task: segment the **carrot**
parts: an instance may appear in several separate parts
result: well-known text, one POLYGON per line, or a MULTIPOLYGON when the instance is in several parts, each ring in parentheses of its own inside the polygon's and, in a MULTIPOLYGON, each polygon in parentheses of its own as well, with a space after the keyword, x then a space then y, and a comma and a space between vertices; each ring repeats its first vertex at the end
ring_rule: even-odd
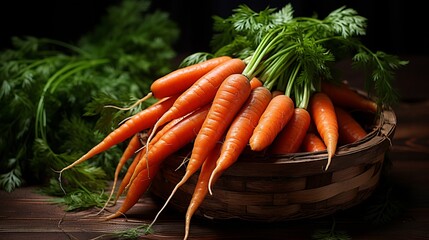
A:
POLYGON ((188 88, 196 81, 204 75, 215 67, 224 62, 232 58, 228 56, 221 56, 214 58, 202 62, 178 69, 168 74, 161 77, 154 81, 151 85, 151 91, 144 97, 140 99, 130 106, 125 108, 110 105, 106 107, 112 107, 121 110, 128 110, 134 108, 134 107, 152 97, 159 99, 182 93, 188 88))
POLYGON ((373 113, 377 112, 377 104, 373 101, 361 95, 357 92, 350 88, 347 84, 343 83, 336 84, 324 81, 321 81, 321 91, 327 94, 335 105, 340 106, 344 108, 350 108, 356 110, 361 110, 368 111, 373 113))
POLYGON ((165 133, 161 135, 158 140, 151 145, 151 147, 146 149, 146 154, 142 155, 142 157, 135 169, 130 180, 131 183, 139 172, 149 167, 150 168, 153 164, 157 164, 162 161, 167 157, 187 144, 194 140, 202 125, 208 113, 210 108, 210 103, 190 114, 177 123, 172 127, 165 133))
POLYGON ((273 98, 278 95, 282 95, 286 94, 282 91, 278 90, 274 90, 273 92, 272 90, 272 96, 273 98))
POLYGON ((290 120, 278 135, 270 147, 270 151, 275 154, 282 154, 293 153, 298 152, 303 140, 303 139, 307 132, 310 125, 311 120, 310 115, 305 108, 295 108, 294 113, 290 120))
POLYGON ((255 89, 255 88, 263 86, 263 84, 258 78, 254 77, 250 80, 251 89, 255 89))
POLYGON ((127 160, 133 156, 142 146, 141 137, 141 133, 136 133, 131 139, 123 153, 117 165, 114 175, 114 187, 119 175, 119 174, 122 168, 125 164, 127 160))
POLYGON ((114 191, 116 187, 116 184, 118 180, 119 174, 123 167, 126 163, 135 153, 142 145, 140 139, 140 133, 136 133, 131 139, 123 153, 117 165, 115 170, 113 183, 111 192, 106 202, 106 203, 100 211, 100 212, 103 211, 110 201, 113 195, 114 191))
POLYGON ((324 143, 320 137, 316 134, 311 132, 308 132, 305 136, 302 142, 301 149, 301 151, 306 152, 311 152, 322 151, 326 150, 326 147, 324 143))
POLYGON ((116 204, 117 201, 122 194, 125 190, 126 187, 130 181, 133 171, 134 173, 135 168, 137 165, 142 156, 142 154, 146 154, 145 153, 146 148, 142 148, 142 150, 138 152, 137 153, 134 158, 127 170, 127 171, 121 182, 120 186, 119 186, 114 200, 114 204, 116 204))
POLYGON ((106 219, 110 219, 119 216, 131 208, 138 200, 139 195, 141 196, 147 188, 155 175, 158 172, 163 160, 168 156, 190 142, 195 137, 196 133, 193 131, 198 131, 208 112, 209 107, 206 106, 178 122, 170 127, 167 125, 162 129, 167 128, 165 132, 160 131, 156 136, 160 136, 155 138, 156 142, 152 142, 154 146, 150 150, 146 156, 145 151, 149 148, 143 148, 140 159, 137 162, 134 169, 130 175, 127 186, 125 188, 128 190, 126 198, 123 204, 119 210, 106 219), (150 168, 145 167, 150 164, 150 168), (138 188, 139 184, 142 187, 138 188))
POLYGON ((159 171, 161 164, 153 164, 149 172, 148 170, 140 172, 132 183, 122 204, 118 210, 114 213, 106 217, 105 220, 113 219, 120 216, 124 214, 135 205, 144 193, 146 192, 158 171, 159 171))
POLYGON ((270 145, 278 134, 284 127, 291 118, 293 114, 294 104, 291 98, 285 95, 278 95, 273 97, 269 104, 262 115, 256 127, 253 132, 251 137, 249 141, 250 146, 253 151, 260 151, 264 149, 270 145))
POLYGON ((199 79, 214 68, 223 63, 231 59, 231 57, 227 56, 222 56, 214 58, 182 68, 176 70, 154 81, 151 85, 151 91, 154 97, 159 99, 170 96, 178 94, 183 92, 187 89, 199 79))
MULTIPOLYGON (((147 148, 143 147, 137 153, 132 163, 129 167, 123 179, 122 178, 121 184, 117 192, 116 197, 114 201, 115 202, 117 201, 119 197, 129 184, 132 176, 138 163, 145 153, 147 148)), ((153 139, 149 144, 153 144, 158 141, 160 137, 167 133, 175 124, 182 120, 181 118, 170 122, 166 125, 160 130, 158 132, 153 139)))
POLYGON ((347 144, 355 142, 363 138, 367 135, 367 133, 363 128, 353 117, 350 113, 343 109, 339 107, 335 107, 336 116, 338 121, 339 141, 342 144, 347 144))
POLYGON ((209 186, 209 192, 212 194, 211 188, 213 180, 219 176, 237 160, 239 156, 247 145, 255 127, 258 123, 259 119, 269 103, 271 99, 271 92, 266 88, 262 86, 252 90, 248 99, 239 112, 231 124, 223 142, 220 156, 216 163, 216 167, 210 177, 209 186))
POLYGON ((63 168, 60 172, 60 177, 62 172, 75 166, 81 163, 119 143, 124 141, 138 132, 149 128, 153 126, 158 119, 160 117, 171 107, 178 96, 172 96, 161 100, 152 105, 133 116, 103 139, 101 142, 77 160, 71 164, 63 168))
MULTIPOLYGON (((195 188, 188 207, 185 217, 185 234, 184 238, 185 240, 189 237, 189 232, 191 219, 205 198, 207 194, 208 190, 208 184, 210 176, 212 172, 216 165, 216 161, 220 154, 220 149, 222 145, 221 143, 217 143, 215 147, 212 151, 208 156, 202 165, 195 188)), ((214 182, 218 179, 213 179, 214 182)))
MULTIPOLYGON (((153 128, 155 133, 157 128, 176 118, 183 116, 211 102, 215 96, 218 89, 222 82, 229 76, 236 73, 241 73, 245 67, 245 63, 241 59, 234 58, 223 63, 213 69, 198 80, 182 94, 178 97, 174 104, 155 124, 153 128)), ((152 138, 152 134, 148 137, 148 142, 152 138)))
POLYGON ((333 104, 329 97, 325 93, 321 92, 315 92, 311 98, 309 104, 309 108, 311 116, 314 121, 316 128, 327 148, 328 154, 328 161, 325 170, 329 167, 332 158, 336 151, 338 140, 339 135, 338 130, 338 124, 333 104))
POLYGON ((188 164, 184 175, 180 181, 176 185, 171 194, 153 221, 149 226, 153 225, 159 215, 166 206, 176 191, 180 187, 197 171, 198 171, 202 164, 216 144, 222 137, 237 113, 250 95, 251 89, 250 82, 247 77, 241 74, 232 74, 223 81, 218 90, 214 98, 208 114, 194 142, 194 144, 188 164))

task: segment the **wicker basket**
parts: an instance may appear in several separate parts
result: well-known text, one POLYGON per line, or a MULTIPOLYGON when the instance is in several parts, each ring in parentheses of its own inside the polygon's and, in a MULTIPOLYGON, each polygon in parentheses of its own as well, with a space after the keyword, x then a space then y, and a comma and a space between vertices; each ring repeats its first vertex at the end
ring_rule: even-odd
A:
MULTIPOLYGON (((385 155, 390 146, 396 126, 396 117, 392 109, 384 109, 375 123, 371 123, 371 131, 365 138, 356 143, 340 146, 328 170, 324 171, 327 161, 327 155, 326 151, 315 153, 299 153, 279 156, 245 155, 221 176, 213 187, 213 195, 208 195, 195 215, 211 219, 229 219, 233 218, 254 221, 278 221, 320 217, 328 215, 342 209, 347 209, 360 203, 369 197, 377 185, 385 155)), ((184 173, 184 167, 177 169, 189 151, 184 150, 166 161, 165 165, 154 180, 151 191, 155 195, 165 200, 169 195, 177 182, 181 179, 184 173)), ((171 200, 169 206, 185 213, 193 192, 198 177, 196 173, 186 184, 179 189, 171 200)))

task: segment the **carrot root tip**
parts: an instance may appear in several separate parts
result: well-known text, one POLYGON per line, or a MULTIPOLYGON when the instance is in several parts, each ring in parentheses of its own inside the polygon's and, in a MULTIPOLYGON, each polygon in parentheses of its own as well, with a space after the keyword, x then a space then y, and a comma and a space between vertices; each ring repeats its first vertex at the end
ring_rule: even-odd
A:
POLYGON ((62 173, 64 169, 63 169, 59 171, 59 175, 58 179, 60 187, 63 193, 66 194, 66 192, 62 184, 62 173))
POLYGON ((213 195, 212 188, 213 180, 216 174, 217 174, 217 170, 215 169, 212 173, 209 179, 208 184, 208 191, 210 195, 213 195))
POLYGON ((103 217, 103 221, 107 221, 118 217, 121 216, 125 216, 125 214, 119 211, 116 212, 104 218, 103 217))
POLYGON ((331 161, 331 156, 329 156, 327 161, 327 165, 325 167, 325 171, 327 171, 330 165, 331 161))
POLYGON ((181 181, 178 182, 175 187, 172 191, 170 195, 167 199, 164 204, 158 212, 154 219, 153 220, 148 226, 148 229, 150 229, 155 223, 162 212, 166 207, 176 192, 189 178, 191 174, 189 173, 191 172, 186 172, 181 181))

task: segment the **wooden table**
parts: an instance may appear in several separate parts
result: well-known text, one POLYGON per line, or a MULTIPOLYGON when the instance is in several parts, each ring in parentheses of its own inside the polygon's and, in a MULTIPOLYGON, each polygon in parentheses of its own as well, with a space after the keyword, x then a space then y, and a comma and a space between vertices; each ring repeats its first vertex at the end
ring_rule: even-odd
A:
MULTIPOLYGON (((390 222, 382 225, 373 225, 364 219, 365 203, 347 210, 342 211, 330 216, 317 219, 282 222, 278 223, 254 223, 235 221, 227 221, 217 222, 196 218, 192 220, 190 239, 310 239, 316 231, 330 229, 334 220, 336 233, 342 231, 346 233, 353 239, 429 239, 429 114, 428 81, 423 73, 429 62, 427 58, 421 58, 417 57, 407 70, 399 72, 398 77, 403 101, 394 108, 398 122, 396 131, 388 157, 392 164, 387 181, 389 187, 375 191, 373 197, 382 196, 389 196, 393 202, 402 207, 400 214, 390 222)), ((161 203, 147 194, 129 213, 126 218, 120 218, 105 222, 95 215, 96 210, 77 212, 65 212, 61 206, 52 203, 52 198, 37 193, 37 186, 20 188, 11 193, 0 192, 0 239, 88 239, 92 238, 111 239, 114 231, 124 230, 150 223, 159 209, 161 203)), ((184 215, 171 209, 166 209, 153 227, 155 233, 141 238, 145 239, 182 239, 184 232, 184 215)))

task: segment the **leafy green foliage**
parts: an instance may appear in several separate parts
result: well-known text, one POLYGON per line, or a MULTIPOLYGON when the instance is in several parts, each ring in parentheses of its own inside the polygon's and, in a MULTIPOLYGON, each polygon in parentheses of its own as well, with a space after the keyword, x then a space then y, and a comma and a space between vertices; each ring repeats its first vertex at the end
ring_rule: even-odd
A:
POLYGON ((118 231, 114 233, 114 236, 118 237, 120 239, 126 240, 136 239, 140 239, 142 235, 152 234, 153 233, 153 229, 149 228, 148 229, 149 225, 145 224, 144 225, 137 227, 129 229, 122 231, 118 231))
POLYGON ((66 206, 66 211, 74 211, 88 209, 93 207, 97 207, 102 208, 104 204, 107 200, 107 196, 101 191, 99 194, 98 191, 92 191, 94 190, 89 191, 85 189, 79 189, 69 194, 62 198, 55 198, 52 202, 66 206))
POLYGON ((166 63, 174 57, 175 53, 171 47, 172 43, 178 38, 179 31, 176 25, 168 19, 168 14, 164 12, 158 11, 147 13, 150 3, 149 1, 143 1, 129 0, 123 2, 121 6, 108 9, 108 13, 93 32, 87 34, 80 39, 79 44, 83 50, 99 58, 108 57, 114 60, 113 66, 121 70, 118 74, 128 74, 137 78, 134 82, 138 82, 141 87, 147 88, 149 83, 153 80, 153 76, 160 76, 168 73, 171 69, 166 63), (147 77, 149 81, 135 81, 139 79, 145 80, 147 77))
POLYGON ((19 165, 17 167, 17 162, 16 158, 12 158, 7 160, 7 168, 5 169, 11 169, 10 171, 4 174, 0 175, 0 181, 2 189, 4 189, 9 192, 13 190, 15 188, 21 185, 22 181, 21 171, 19 165))
POLYGON ((143 235, 151 234, 153 233, 153 229, 148 226, 150 225, 146 224, 136 227, 130 228, 125 230, 121 230, 115 231, 111 233, 104 234, 97 237, 94 239, 103 239, 108 238, 122 240, 134 240, 141 239, 143 235))
POLYGON ((235 56, 244 59, 250 55, 261 41, 263 37, 272 29, 278 26, 289 22, 293 16, 293 10, 291 5, 287 4, 286 6, 279 10, 272 8, 267 8, 257 13, 247 6, 245 5, 241 5, 236 9, 234 9, 234 13, 226 19, 216 16, 213 17, 214 21, 213 29, 215 33, 211 41, 212 49, 215 53, 216 56, 225 55, 235 56))
MULTIPOLYGON (((34 157, 37 161, 28 163, 31 167, 31 174, 41 182, 48 182, 42 187, 46 193, 56 196, 61 196, 65 193, 71 193, 83 187, 94 189, 102 189, 108 185, 104 180, 108 179, 105 171, 105 167, 95 163, 85 163, 74 168, 69 171, 62 174, 61 179, 61 186, 58 181, 52 181, 53 173, 58 169, 73 162, 77 156, 67 152, 60 154, 54 153, 49 145, 44 140, 37 138, 33 146, 34 150, 34 157), (45 169, 47 165, 50 169, 45 169)), ((57 179, 58 175, 56 174, 54 179, 57 179)))
POLYGON ((337 80, 332 72, 332 68, 335 62, 347 57, 352 57, 353 65, 368 73, 368 77, 365 81, 366 90, 376 98, 379 105, 385 104, 389 105, 395 103, 398 98, 397 93, 393 87, 394 71, 400 67, 405 66, 408 62, 399 59, 395 56, 379 52, 373 52, 361 43, 359 37, 366 35, 367 19, 361 16, 353 9, 343 6, 333 11, 323 19, 319 19, 315 16, 311 17, 294 17, 292 5, 288 4, 279 10, 268 8, 256 13, 246 5, 240 5, 229 18, 214 17, 213 29, 215 33, 211 42, 214 56, 227 55, 243 59, 248 63, 243 73, 250 78, 256 76, 263 82, 265 87, 283 91, 288 95, 296 99, 297 106, 305 108, 313 91, 318 91, 321 80, 337 80))
POLYGON ((396 56, 384 53, 385 52, 379 51, 373 53, 368 50, 365 50, 365 48, 361 48, 353 57, 354 63, 354 67, 365 70, 366 69, 374 69, 373 72, 368 73, 368 80, 364 83, 366 83, 366 88, 369 94, 372 94, 378 97, 377 101, 380 103, 396 103, 398 99, 398 94, 396 90, 393 86, 393 84, 390 80, 394 78, 394 72, 399 68, 406 65, 409 62, 401 60, 396 56))
POLYGON ((128 111, 105 107, 105 105, 126 105, 147 94, 152 81, 171 70, 170 61, 176 56, 172 46, 179 34, 176 24, 169 20, 167 14, 159 11, 149 12, 150 1, 127 0, 109 8, 108 13, 91 32, 86 33, 77 43, 67 43, 51 39, 28 37, 24 38, 12 37, 13 47, 0 53, 0 99, 2 103, 0 125, 0 153, 2 157, 0 161, 0 187, 7 191, 12 191, 24 183, 43 184, 46 193, 61 196, 66 192, 66 198, 75 199, 77 195, 84 201, 75 203, 73 209, 78 209, 93 198, 89 195, 87 199, 82 195, 89 192, 81 189, 103 189, 106 185, 106 180, 113 176, 113 172, 122 150, 122 145, 98 155, 92 160, 64 173, 61 177, 63 189, 60 188, 56 171, 68 165, 103 139, 106 134, 116 128, 120 121, 146 107, 153 99, 128 111))
POLYGON ((366 29, 367 25, 366 23, 367 19, 365 17, 359 16, 357 12, 353 9, 343 6, 331 12, 321 23, 318 27, 324 30, 323 33, 330 33, 325 36, 334 36, 338 34, 345 38, 357 36, 366 34, 366 29))

